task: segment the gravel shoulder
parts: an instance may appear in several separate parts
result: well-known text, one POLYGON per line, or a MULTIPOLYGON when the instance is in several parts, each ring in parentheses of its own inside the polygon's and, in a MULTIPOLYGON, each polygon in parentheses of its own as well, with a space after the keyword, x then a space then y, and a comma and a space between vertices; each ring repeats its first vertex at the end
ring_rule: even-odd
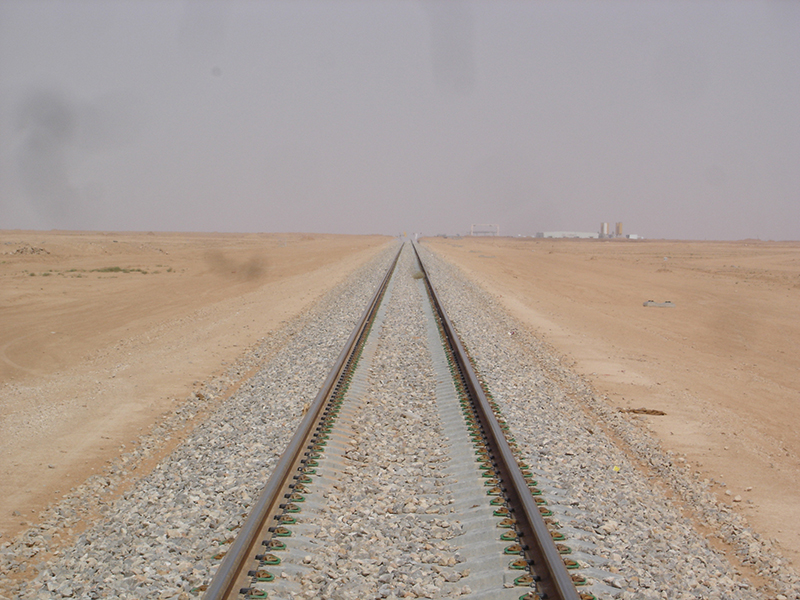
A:
POLYGON ((426 239, 423 243, 457 266, 536 336, 552 345, 568 367, 578 373, 614 407, 627 412, 659 439, 663 446, 708 484, 718 500, 743 517, 796 565, 800 559, 800 439, 796 425, 800 418, 800 351, 800 319, 800 242, 704 242, 649 240, 554 240, 523 238, 464 238, 460 239, 426 239))
MULTIPOLYGON (((288 386, 305 377, 320 377, 324 370, 325 352, 338 352, 340 329, 346 328, 347 320, 332 312, 330 306, 342 293, 343 281, 367 277, 362 266, 355 275, 345 276, 354 266, 345 264, 328 265, 328 273, 307 273, 318 282, 306 290, 302 297, 313 297, 314 291, 339 279, 332 291, 322 297, 310 308, 297 296, 288 295, 286 300, 297 304, 286 307, 287 313, 266 311, 275 320, 295 313, 280 326, 275 327, 242 353, 240 332, 231 332, 233 358, 222 361, 222 369, 208 379, 190 381, 187 386, 191 393, 166 403, 170 409, 166 414, 156 413, 152 427, 145 421, 140 430, 131 418, 122 429, 124 445, 113 446, 110 455, 101 454, 94 474, 90 471, 84 481, 58 494, 57 501, 24 516, 22 532, 15 536, 6 534, 0 542, 0 597, 12 597, 12 590, 60 559, 76 542, 84 543, 96 522, 108 518, 116 506, 149 477, 154 477, 163 467, 163 459, 193 435, 199 423, 205 422, 237 394, 252 392, 253 376, 278 355, 283 357, 292 344, 302 343, 302 333, 313 323, 323 332, 318 336, 335 336, 311 343, 315 350, 310 364, 303 366, 303 373, 298 373, 297 363, 284 365, 289 377, 273 375, 288 386), (321 314, 326 314, 330 322, 317 322, 321 314)), ((377 248, 368 248, 356 253, 356 263, 371 264, 381 245, 388 248, 384 237, 377 248)), ((186 356, 178 352, 166 360, 167 365, 186 361, 186 356)), ((293 398, 288 408, 299 413, 303 404, 302 398, 293 398)), ((210 320, 225 308, 224 303, 208 309, 210 320)), ((256 311, 264 313, 262 304, 252 307, 248 316, 255 317, 256 311)), ((103 543, 110 543, 115 538, 107 533, 99 535, 103 543)), ((284 416, 278 414, 275 427, 283 430, 284 416)), ((290 291, 279 282, 275 287, 278 293, 290 291)), ((180 328, 170 328, 172 336, 186 333, 180 328)), ((21 597, 36 597, 35 587, 21 597)), ((304 274, 294 281, 303 289, 304 274)), ((265 291, 261 299, 268 299, 274 291, 265 291)), ((99 444, 113 443, 98 435, 99 444)), ((375 286, 365 279, 360 288, 375 286)), ((181 379, 195 374, 191 372, 180 374, 181 379)), ((155 344, 160 353, 170 351, 155 344)), ((252 325, 254 319, 249 317, 244 324, 252 325)), ((124 526, 126 532, 138 531, 124 526)), ((314 384, 305 389, 316 391, 314 384)), ((357 300, 356 304, 364 304, 367 300, 357 300)), ((188 328, 199 324, 188 322, 188 328)), ((231 323, 223 321, 221 327, 231 323)), ((142 357, 134 355, 132 361, 142 357)))
POLYGON ((43 510, 126 454, 139 437, 210 383, 215 392, 204 396, 213 403, 240 383, 252 365, 246 356, 292 319, 302 316, 324 294, 376 254, 389 237, 282 234, 203 234, 0 231, 0 497, 0 543, 38 522, 43 510))
POLYGON ((726 503, 718 501, 709 484, 646 428, 639 416, 620 412, 548 344, 530 331, 530 326, 507 313, 502 304, 455 267, 425 249, 425 259, 430 258, 433 279, 450 315, 497 400, 502 404, 515 438, 528 450, 531 462, 562 489, 573 505, 587 512, 573 524, 587 533, 592 543, 609 561, 605 568, 619 572, 622 597, 649 598, 667 597, 744 598, 799 597, 799 579, 773 542, 752 529, 743 518, 726 503))

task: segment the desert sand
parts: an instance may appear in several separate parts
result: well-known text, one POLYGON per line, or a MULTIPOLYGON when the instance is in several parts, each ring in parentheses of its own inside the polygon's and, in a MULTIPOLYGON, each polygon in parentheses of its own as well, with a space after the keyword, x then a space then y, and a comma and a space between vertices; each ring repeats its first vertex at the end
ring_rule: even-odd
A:
POLYGON ((106 233, 0 231, 0 534, 4 541, 37 521, 42 510, 126 451, 135 440, 207 381, 219 376, 267 334, 307 309, 311 304, 392 241, 389 237, 282 234, 263 235, 106 233))
POLYGON ((630 416, 642 420, 682 464, 684 460, 701 480, 708 479, 719 500, 742 514, 755 530, 777 541, 778 549, 797 565, 800 560, 800 318, 800 242, 683 242, 636 240, 563 240, 474 237, 457 239, 425 238, 424 243, 457 266, 486 289, 523 323, 548 342, 613 406, 623 409, 650 409, 667 414, 630 416), (643 306, 648 300, 658 304, 670 301, 673 307, 643 306))
MULTIPOLYGON (((41 510, 124 454, 136 439, 209 380, 222 376, 266 335, 297 315, 392 240, 381 236, 85 233, 0 231, 0 532, 3 542, 37 521, 41 510)), ((800 417, 800 243, 510 239, 506 238, 428 239, 423 241, 491 292, 514 316, 549 343, 615 407, 663 411, 664 415, 633 415, 698 475, 711 483, 720 500, 742 514, 756 530, 777 541, 779 549, 796 563, 800 558, 800 436, 796 427, 800 417), (642 306, 648 300, 675 304, 667 308, 642 306)))

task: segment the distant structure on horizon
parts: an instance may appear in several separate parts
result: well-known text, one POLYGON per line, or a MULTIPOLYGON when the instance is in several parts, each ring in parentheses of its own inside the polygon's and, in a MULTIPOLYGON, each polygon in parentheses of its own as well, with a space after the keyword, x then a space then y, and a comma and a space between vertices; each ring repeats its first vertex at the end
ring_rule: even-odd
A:
POLYGON ((574 239, 611 239, 615 238, 642 239, 637 234, 623 235, 623 222, 615 222, 614 234, 610 230, 610 224, 607 222, 602 222, 598 233, 592 232, 561 231, 537 232, 535 238, 551 238, 574 239))
POLYGON ((499 236, 499 224, 471 224, 470 235, 472 236, 499 236))
POLYGON ((560 231, 552 231, 550 232, 537 232, 535 237, 540 238, 556 238, 579 239, 596 239, 601 236, 595 232, 582 232, 560 231))
POLYGON ((626 237, 623 233, 623 222, 616 222, 613 235, 610 231, 610 227, 608 222, 602 222, 600 228, 599 236, 601 239, 606 238, 619 238, 626 237))

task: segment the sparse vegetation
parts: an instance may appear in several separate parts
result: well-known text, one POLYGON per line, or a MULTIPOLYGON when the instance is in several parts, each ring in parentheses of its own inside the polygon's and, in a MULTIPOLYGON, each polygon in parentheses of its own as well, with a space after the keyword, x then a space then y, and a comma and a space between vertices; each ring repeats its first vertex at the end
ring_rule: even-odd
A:
POLYGON ((121 272, 123 273, 138 272, 144 274, 148 272, 140 268, 124 268, 117 266, 107 267, 96 269, 91 270, 91 272, 110 273, 117 273, 121 272))
MULTIPOLYGON (((55 275, 64 276, 69 273, 72 277, 84 278, 83 273, 125 273, 158 274, 162 271, 156 270, 152 271, 148 271, 141 268, 125 268, 118 266, 111 266, 89 270, 83 269, 72 268, 61 271, 51 269, 39 274, 41 276, 48 276, 55 275)), ((26 268, 22 273, 32 277, 38 275, 34 272, 29 272, 26 268)), ((165 272, 175 272, 170 266, 165 272)))

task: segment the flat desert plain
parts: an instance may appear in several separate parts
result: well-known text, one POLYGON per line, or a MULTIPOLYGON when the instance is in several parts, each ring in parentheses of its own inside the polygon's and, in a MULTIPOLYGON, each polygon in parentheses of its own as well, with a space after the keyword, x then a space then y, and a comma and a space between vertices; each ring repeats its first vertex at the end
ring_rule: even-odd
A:
POLYGON ((121 456, 140 435, 196 391, 203 382, 222 375, 265 335, 307 310, 310 305, 393 240, 387 237, 284 234, 160 234, 0 231, 0 534, 3 542, 38 520, 41 510, 121 456))
POLYGON ((500 301, 514 316, 554 347, 612 405, 624 409, 652 409, 665 415, 630 415, 643 421, 674 455, 678 463, 686 462, 699 479, 707 479, 719 500, 742 514, 754 529, 777 541, 779 550, 797 565, 800 553, 800 242, 697 242, 633 240, 585 240, 474 237, 457 239, 425 238, 423 243, 457 266, 500 301), (643 306, 649 299, 659 304, 669 300, 674 307, 643 306))

